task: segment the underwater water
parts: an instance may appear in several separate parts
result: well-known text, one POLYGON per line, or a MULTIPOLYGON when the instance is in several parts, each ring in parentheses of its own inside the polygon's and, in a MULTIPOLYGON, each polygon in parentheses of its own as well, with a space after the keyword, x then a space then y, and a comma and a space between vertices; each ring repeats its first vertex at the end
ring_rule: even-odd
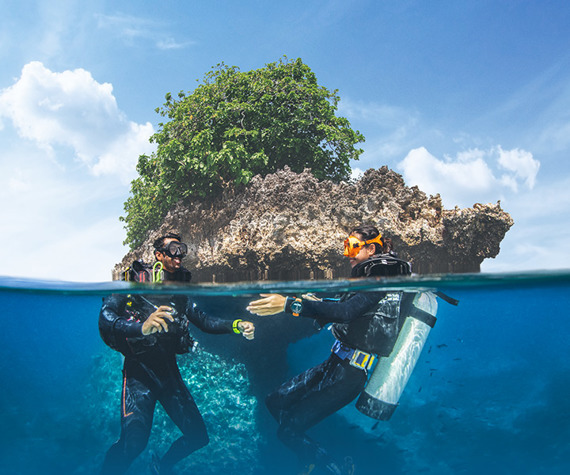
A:
MULTIPOLYGON (((330 295, 349 290, 372 290, 376 288, 437 289, 460 301, 456 307, 439 300, 438 318, 393 416, 389 421, 376 421, 358 412, 353 402, 307 432, 340 459, 350 455, 355 463, 355 474, 561 474, 570 472, 570 271, 517 274, 481 274, 420 277, 393 283, 378 281, 313 281, 171 287, 174 293, 190 293, 204 311, 230 319, 243 318, 256 323, 256 338, 252 342, 232 335, 207 335, 193 328, 191 333, 201 343, 198 352, 177 357, 182 374, 196 400, 209 430, 210 444, 178 464, 179 474, 297 474, 296 458, 276 439, 276 425, 264 405, 264 396, 283 381, 327 358, 334 338, 326 329, 318 331, 308 319, 296 319, 290 316, 255 317, 244 311, 248 302, 264 291, 299 295, 308 291, 330 295)), ((112 292, 141 293, 141 288, 124 283, 78 284, 21 280, 0 277, 0 382, 0 474, 98 474, 106 450, 118 438, 122 356, 104 345, 96 327, 102 298, 112 292)), ((180 432, 157 405, 152 435, 147 448, 127 473, 147 473, 152 450, 161 455, 180 432)), ((160 292, 148 286, 143 293, 160 292)))

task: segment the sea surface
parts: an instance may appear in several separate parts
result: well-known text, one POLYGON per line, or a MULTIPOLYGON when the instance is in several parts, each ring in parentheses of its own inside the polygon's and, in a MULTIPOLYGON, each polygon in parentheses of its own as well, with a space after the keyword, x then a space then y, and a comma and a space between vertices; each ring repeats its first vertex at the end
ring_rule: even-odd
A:
MULTIPOLYGON (((355 463, 355 474, 570 474, 570 271, 426 276, 393 281, 350 280, 246 283, 224 285, 169 286, 169 293, 189 293, 203 310, 227 319, 244 318, 256 323, 256 340, 248 341, 235 335, 205 335, 195 328, 191 331, 200 344, 199 351, 178 357, 181 372, 205 419, 211 442, 179 465, 179 474, 296 474, 296 458, 277 441, 275 424, 264 405, 265 395, 284 380, 328 358, 333 339, 328 329, 317 330, 309 320, 290 316, 254 317, 245 312, 246 304, 261 293, 277 292, 294 296, 309 292, 329 296, 348 291, 393 290, 438 290, 460 301, 456 307, 440 299, 436 322, 396 410, 390 421, 375 421, 356 410, 354 402, 307 432, 340 460, 350 456, 355 463)), ((122 282, 87 284, 28 280, 0 276, 0 474, 97 474, 107 448, 118 438, 122 356, 104 345, 99 335, 97 322, 103 296, 113 293, 164 293, 164 288, 135 286, 122 282)), ((147 473, 152 450, 160 455, 180 433, 158 407, 149 446, 130 468, 129 474, 147 473)))

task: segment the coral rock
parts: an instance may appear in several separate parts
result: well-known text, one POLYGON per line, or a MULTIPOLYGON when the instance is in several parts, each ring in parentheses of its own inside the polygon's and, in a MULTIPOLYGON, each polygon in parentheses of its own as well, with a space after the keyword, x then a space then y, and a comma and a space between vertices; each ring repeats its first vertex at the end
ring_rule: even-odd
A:
POLYGON ((345 278, 351 271, 343 252, 343 242, 352 228, 363 223, 376 224, 383 236, 391 238, 400 257, 412 262, 414 272, 419 274, 438 273, 479 272, 481 261, 498 255, 500 242, 513 224, 511 217, 498 204, 475 204, 473 208, 444 210, 439 195, 429 197, 416 186, 407 187, 400 175, 384 166, 379 169, 369 169, 357 182, 336 184, 329 181, 319 181, 307 170, 298 175, 287 168, 265 177, 256 176, 244 190, 229 189, 215 199, 195 201, 190 204, 179 203, 166 217, 162 225, 150 233, 144 245, 128 254, 114 269, 115 276, 135 259, 153 262, 152 240, 170 230, 177 230, 190 248, 183 264, 193 271, 194 281, 209 282, 228 282, 262 280, 285 280, 345 278))

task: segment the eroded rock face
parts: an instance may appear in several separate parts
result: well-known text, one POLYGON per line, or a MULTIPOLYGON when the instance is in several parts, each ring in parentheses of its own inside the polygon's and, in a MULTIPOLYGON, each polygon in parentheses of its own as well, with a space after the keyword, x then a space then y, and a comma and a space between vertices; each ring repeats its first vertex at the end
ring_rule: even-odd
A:
POLYGON ((228 191, 216 200, 196 202, 189 206, 179 205, 168 214, 160 228, 152 232, 144 245, 126 255, 122 262, 115 267, 115 276, 135 259, 154 262, 152 243, 155 238, 172 230, 178 231, 189 246, 189 253, 183 264, 192 271, 195 282, 227 282, 265 280, 287 280, 343 278, 349 276, 350 268, 343 254, 343 241, 354 227, 364 223, 377 225, 383 236, 391 238, 400 257, 412 262, 414 272, 419 274, 479 272, 481 261, 498 255, 500 243, 514 221, 498 204, 476 204, 473 208, 444 210, 439 195, 429 197, 415 186, 407 188, 401 176, 386 167, 368 170, 358 182, 335 184, 329 181, 320 182, 308 171, 298 174, 286 169, 264 177, 256 176, 243 192, 228 191))

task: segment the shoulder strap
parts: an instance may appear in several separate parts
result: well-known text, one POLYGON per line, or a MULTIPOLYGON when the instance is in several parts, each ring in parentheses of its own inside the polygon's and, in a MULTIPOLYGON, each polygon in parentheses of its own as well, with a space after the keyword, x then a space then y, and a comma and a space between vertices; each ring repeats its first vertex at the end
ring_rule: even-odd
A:
POLYGON ((440 291, 435 291, 434 294, 439 297, 443 300, 450 304, 457 306, 459 302, 459 300, 453 298, 440 291))

